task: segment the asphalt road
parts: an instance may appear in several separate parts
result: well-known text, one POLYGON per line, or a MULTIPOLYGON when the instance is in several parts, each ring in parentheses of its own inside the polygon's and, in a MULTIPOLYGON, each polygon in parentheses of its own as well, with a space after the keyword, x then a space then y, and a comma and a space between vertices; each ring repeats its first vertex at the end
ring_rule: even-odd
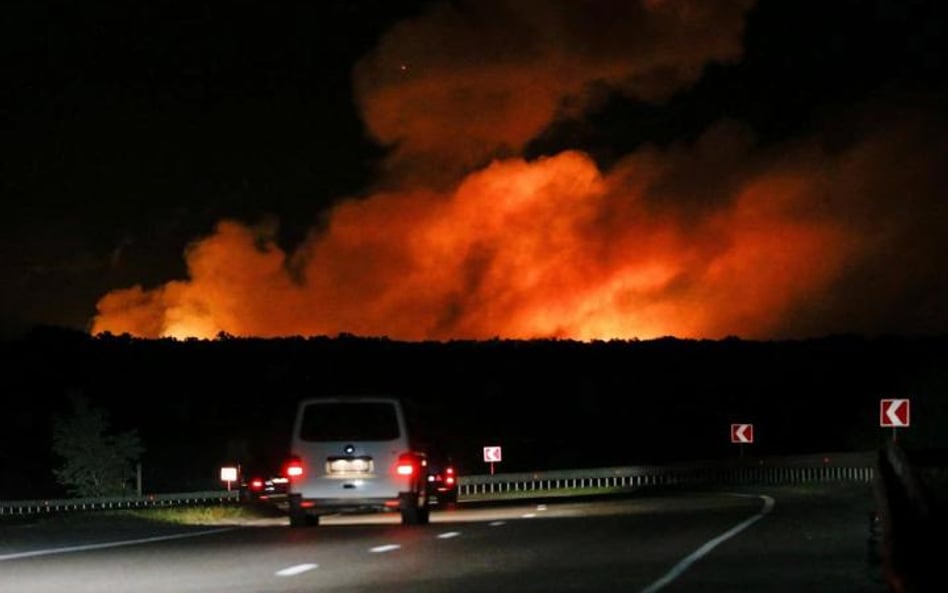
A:
POLYGON ((0 527, 0 590, 4 592, 170 592, 406 592, 618 592, 645 593, 693 591, 839 592, 882 593, 886 587, 871 579, 866 564, 867 511, 870 500, 864 488, 840 490, 800 490, 760 491, 739 496, 726 493, 669 493, 589 500, 552 500, 462 507, 433 513, 432 524, 422 527, 401 527, 392 516, 331 517, 315 528, 289 529, 283 519, 256 522, 252 525, 187 528, 138 522, 125 525, 106 518, 0 527))

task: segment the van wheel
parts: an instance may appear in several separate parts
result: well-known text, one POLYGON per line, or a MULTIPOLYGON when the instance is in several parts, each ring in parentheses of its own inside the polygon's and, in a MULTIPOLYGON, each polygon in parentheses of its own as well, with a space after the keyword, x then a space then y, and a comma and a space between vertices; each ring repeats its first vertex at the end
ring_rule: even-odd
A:
POLYGON ((291 513, 289 517, 289 521, 290 527, 294 528, 305 527, 305 514, 301 514, 291 513))
POLYGON ((403 493, 401 496, 401 523, 404 525, 425 525, 429 523, 430 515, 430 510, 427 497, 424 498, 422 503, 419 507, 419 497, 411 493, 403 493))
POLYGON ((290 526, 294 528, 311 526, 315 526, 319 524, 319 515, 307 512, 302 508, 301 501, 301 496, 298 494, 290 495, 289 502, 289 514, 290 526))
POLYGON ((290 515, 290 526, 295 528, 304 527, 314 527, 319 525, 319 515, 304 512, 295 515, 293 514, 290 515))

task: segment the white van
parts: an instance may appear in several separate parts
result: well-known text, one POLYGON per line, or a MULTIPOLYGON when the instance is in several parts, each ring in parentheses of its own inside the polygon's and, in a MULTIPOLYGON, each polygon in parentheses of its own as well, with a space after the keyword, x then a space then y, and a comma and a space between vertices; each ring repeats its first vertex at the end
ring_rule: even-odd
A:
POLYGON ((294 424, 290 458, 283 472, 290 479, 288 491, 290 526, 317 525, 320 515, 337 511, 364 510, 400 511, 403 524, 426 524, 429 518, 429 502, 426 489, 427 463, 425 454, 411 450, 406 422, 401 404, 397 399, 378 397, 336 397, 307 399, 300 402, 294 424))

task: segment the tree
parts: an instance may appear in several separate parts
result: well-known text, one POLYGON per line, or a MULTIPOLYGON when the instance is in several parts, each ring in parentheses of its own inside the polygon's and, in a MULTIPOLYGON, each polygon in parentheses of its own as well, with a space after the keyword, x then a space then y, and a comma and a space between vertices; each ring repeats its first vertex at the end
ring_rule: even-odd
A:
POLYGON ((58 482, 67 488, 70 493, 82 497, 120 495, 130 493, 130 484, 135 478, 135 467, 143 451, 137 429, 117 434, 110 434, 109 416, 105 410, 92 408, 83 396, 71 396, 72 407, 71 414, 56 417, 54 421, 52 452, 63 460, 62 465, 53 471, 58 482))

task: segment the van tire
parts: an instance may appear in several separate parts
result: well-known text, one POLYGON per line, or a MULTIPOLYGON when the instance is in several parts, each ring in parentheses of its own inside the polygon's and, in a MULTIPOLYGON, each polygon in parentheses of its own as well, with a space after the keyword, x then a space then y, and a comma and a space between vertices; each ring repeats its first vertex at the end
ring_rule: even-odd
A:
POLYGON ((290 515, 290 526, 295 528, 306 527, 314 527, 319 525, 319 515, 304 512, 296 515, 290 515))
POLYGON ((289 519, 290 527, 295 528, 304 527, 318 524, 318 516, 309 514, 302 508, 301 494, 291 494, 289 497, 289 519))
POLYGON ((429 523, 430 517, 430 510, 427 497, 423 497, 421 506, 419 503, 419 496, 413 493, 404 493, 400 495, 401 501, 401 523, 404 525, 425 525, 429 523))

